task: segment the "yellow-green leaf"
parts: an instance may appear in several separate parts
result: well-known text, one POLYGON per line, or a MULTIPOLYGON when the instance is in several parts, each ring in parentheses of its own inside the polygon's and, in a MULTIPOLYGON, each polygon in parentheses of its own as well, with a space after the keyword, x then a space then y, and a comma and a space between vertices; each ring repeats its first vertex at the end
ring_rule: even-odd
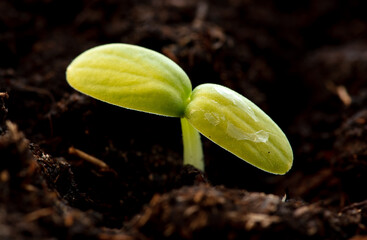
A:
POLYGON ((142 47, 126 44, 121 44, 117 43, 99 46, 91 49, 78 56, 67 68, 67 80, 70 85, 77 90, 83 93, 105 102, 127 108, 161 115, 168 116, 179 117, 183 116, 187 101, 192 91, 191 82, 183 70, 174 62, 160 53, 142 47))
POLYGON ((293 160, 293 155, 291 147, 286 137, 282 131, 271 118, 252 102, 243 96, 228 88, 214 84, 203 84, 194 89, 189 103, 186 109, 185 116, 194 127, 205 136, 222 147, 240 158, 257 167, 265 171, 277 174, 284 174, 291 168, 293 160))

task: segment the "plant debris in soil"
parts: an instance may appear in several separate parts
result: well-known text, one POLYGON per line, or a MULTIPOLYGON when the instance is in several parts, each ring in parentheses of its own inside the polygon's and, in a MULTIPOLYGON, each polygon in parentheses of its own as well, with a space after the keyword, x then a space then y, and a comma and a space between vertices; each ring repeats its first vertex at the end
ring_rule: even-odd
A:
POLYGON ((315 0, 286 2, 265 0, 253 1, 230 0, 226 1, 107 0, 84 1, 40 0, 18 1, 0 1, 0 239, 208 239, 267 239, 271 238, 294 239, 367 239, 367 192, 364 185, 367 181, 367 29, 366 1, 315 0), (251 167, 203 137, 206 168, 205 174, 191 166, 182 166, 182 148, 179 121, 175 119, 152 116, 111 106, 75 92, 66 83, 64 71, 73 58, 90 47, 110 42, 121 42, 139 45, 161 52, 179 64, 188 74, 194 86, 207 82, 220 84, 231 88, 251 99, 273 118, 288 136, 294 151, 294 167, 284 176, 272 175, 251 167))

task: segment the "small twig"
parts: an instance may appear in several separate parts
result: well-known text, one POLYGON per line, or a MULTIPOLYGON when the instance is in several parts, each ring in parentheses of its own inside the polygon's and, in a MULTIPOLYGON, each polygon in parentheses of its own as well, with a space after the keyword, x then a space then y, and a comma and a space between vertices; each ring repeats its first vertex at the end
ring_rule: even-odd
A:
POLYGON ((344 105, 348 107, 352 102, 352 99, 347 90, 345 86, 341 85, 336 86, 333 82, 327 82, 326 85, 327 89, 338 96, 343 103, 344 105))
POLYGON ((3 98, 9 99, 7 98, 9 98, 9 94, 6 92, 0 92, 0 97, 3 98))
POLYGON ((69 150, 69 154, 75 155, 83 159, 84 160, 89 162, 101 168, 109 168, 109 167, 106 163, 99 159, 84 152, 80 150, 73 147, 70 147, 69 150))
POLYGON ((34 221, 40 218, 45 217, 52 215, 54 211, 53 210, 52 208, 41 208, 25 215, 25 221, 29 222, 34 221))
POLYGON ((7 92, 0 92, 0 97, 3 97, 8 98, 9 96, 7 92))
POLYGON ((12 84, 14 86, 24 91, 35 93, 39 95, 43 95, 46 96, 54 103, 56 102, 54 97, 52 93, 47 89, 33 86, 27 85, 17 81, 13 81, 12 84))
POLYGON ((339 97, 344 104, 345 106, 349 106, 351 104, 352 100, 352 99, 344 85, 343 87, 341 84, 341 86, 337 86, 336 88, 336 92, 339 97))
POLYGON ((365 200, 363 201, 354 203, 350 205, 343 208, 340 212, 345 212, 352 209, 357 209, 355 208, 359 209, 363 207, 367 206, 367 200, 365 200))

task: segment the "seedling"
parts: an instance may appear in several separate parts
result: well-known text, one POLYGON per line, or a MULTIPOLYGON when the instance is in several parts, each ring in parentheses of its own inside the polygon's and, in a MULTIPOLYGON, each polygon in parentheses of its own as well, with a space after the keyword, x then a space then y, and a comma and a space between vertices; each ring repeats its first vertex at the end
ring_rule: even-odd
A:
POLYGON ((285 135, 272 119, 251 101, 233 90, 217 84, 203 84, 198 86, 193 90, 189 79, 185 72, 174 62, 160 53, 142 47, 126 44, 107 44, 90 49, 78 56, 67 68, 67 82, 78 91, 105 102, 126 108, 171 117, 179 117, 181 121, 184 150, 184 164, 190 164, 199 169, 204 170, 203 152, 199 132, 220 146, 256 167, 268 172, 276 174, 284 174, 292 167, 293 155, 291 147, 285 135))

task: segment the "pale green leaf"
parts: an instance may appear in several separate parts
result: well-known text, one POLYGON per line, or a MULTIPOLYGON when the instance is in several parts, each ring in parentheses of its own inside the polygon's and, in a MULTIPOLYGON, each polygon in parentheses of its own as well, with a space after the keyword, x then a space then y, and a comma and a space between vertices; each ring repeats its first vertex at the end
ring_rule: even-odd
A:
POLYGON ((120 44, 116 43, 99 46, 91 49, 81 54, 71 63, 67 69, 67 81, 72 87, 81 92, 100 100, 116 105, 127 108, 161 115, 168 116, 179 117, 183 116, 187 102, 192 90, 191 84, 189 79, 183 70, 174 62, 160 53, 142 47, 126 44, 120 44))
POLYGON ((203 84, 194 89, 189 103, 186 109, 185 116, 194 127, 205 136, 225 149, 251 164, 265 171, 277 174, 284 174, 291 168, 293 160, 293 155, 291 147, 286 137, 282 131, 271 118, 258 107, 245 97, 228 88, 214 84, 203 84))

